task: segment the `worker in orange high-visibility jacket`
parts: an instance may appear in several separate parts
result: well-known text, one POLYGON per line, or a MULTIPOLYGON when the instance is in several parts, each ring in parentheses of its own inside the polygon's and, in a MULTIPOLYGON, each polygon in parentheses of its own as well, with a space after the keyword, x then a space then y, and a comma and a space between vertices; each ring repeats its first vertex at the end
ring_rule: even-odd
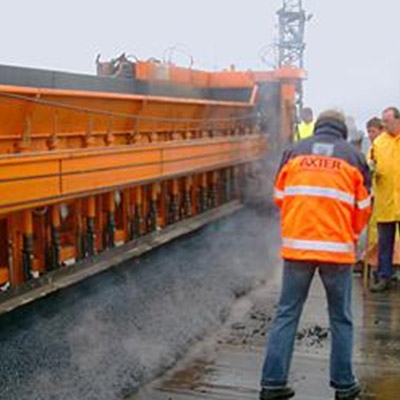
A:
POLYGON ((355 248, 359 235, 367 224, 371 211, 370 185, 371 177, 365 157, 347 141, 347 129, 344 115, 336 111, 326 111, 319 116, 313 136, 296 144, 284 154, 275 184, 275 201, 281 210, 282 244, 282 256, 284 260, 283 285, 275 320, 270 331, 265 361, 262 374, 260 400, 290 399, 295 393, 287 384, 297 327, 313 276, 318 271, 324 285, 327 296, 332 342, 330 384, 336 391, 336 400, 353 400, 360 394, 360 387, 353 373, 352 362, 352 344, 353 330, 351 310, 352 265, 355 261, 355 248))

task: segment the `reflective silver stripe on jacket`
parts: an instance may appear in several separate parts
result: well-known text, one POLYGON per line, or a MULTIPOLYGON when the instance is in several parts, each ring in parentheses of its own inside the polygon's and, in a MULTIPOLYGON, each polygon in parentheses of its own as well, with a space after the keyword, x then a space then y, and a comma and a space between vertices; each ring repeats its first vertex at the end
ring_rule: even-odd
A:
POLYGON ((368 198, 362 201, 357 202, 357 207, 361 210, 365 209, 371 206, 372 199, 370 198, 372 197, 368 197, 368 198))
POLYGON ((347 203, 351 205, 355 205, 355 197, 345 192, 338 190, 330 188, 323 187, 305 186, 294 186, 285 188, 285 196, 292 196, 301 195, 319 197, 323 197, 338 200, 347 203))
POLYGON ((284 192, 277 189, 275 189, 274 193, 274 197, 277 199, 284 199, 285 192, 284 194, 284 192))
POLYGON ((323 251, 327 251, 337 253, 349 253, 354 252, 355 248, 354 244, 350 243, 342 243, 321 241, 307 240, 298 240, 294 239, 284 238, 283 241, 283 246, 291 249, 298 250, 306 250, 323 251))

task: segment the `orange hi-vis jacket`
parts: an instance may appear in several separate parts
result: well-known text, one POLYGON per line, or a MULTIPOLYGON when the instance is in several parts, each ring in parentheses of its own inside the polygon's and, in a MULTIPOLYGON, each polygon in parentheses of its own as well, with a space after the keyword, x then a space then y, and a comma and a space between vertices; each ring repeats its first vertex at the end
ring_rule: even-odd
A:
POLYGON ((359 235, 366 225, 371 213, 371 200, 370 193, 371 179, 369 169, 364 156, 346 140, 347 130, 346 125, 333 119, 320 121, 317 125, 314 136, 298 143, 291 149, 284 153, 275 184, 275 202, 280 207, 283 242, 281 255, 284 259, 346 264, 355 263, 355 246, 359 235))

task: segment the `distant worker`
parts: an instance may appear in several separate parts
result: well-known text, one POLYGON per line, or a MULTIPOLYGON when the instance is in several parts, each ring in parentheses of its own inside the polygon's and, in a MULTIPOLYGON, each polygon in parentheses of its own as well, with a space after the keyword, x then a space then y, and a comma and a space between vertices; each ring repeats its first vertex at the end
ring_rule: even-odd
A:
POLYGON ((360 387, 353 373, 352 359, 353 327, 351 307, 352 277, 351 267, 355 260, 355 244, 370 215, 370 173, 364 156, 347 141, 347 127, 342 113, 333 110, 322 113, 317 120, 314 136, 299 143, 284 153, 275 184, 275 201, 281 210, 281 223, 283 240, 282 255, 284 260, 283 285, 275 319, 270 331, 265 360, 262 373, 260 400, 288 399, 294 396, 294 392, 287 384, 297 328, 312 280, 317 270, 322 280, 326 293, 332 338, 332 345, 330 365, 330 384, 335 390, 335 400, 355 400, 360 392, 360 387))
POLYGON ((301 112, 301 122, 298 126, 295 135, 295 141, 303 140, 308 138, 312 136, 314 132, 315 124, 313 113, 312 109, 307 107, 308 108, 303 108, 301 112))
POLYGON ((377 117, 373 117, 366 123, 368 137, 370 145, 368 151, 368 161, 370 165, 371 172, 373 172, 375 163, 374 156, 374 143, 377 138, 385 131, 383 123, 381 119, 377 117))
POLYGON ((374 117, 367 122, 367 129, 368 137, 372 146, 376 138, 381 135, 384 131, 384 127, 381 119, 376 117, 374 117))
POLYGON ((374 170, 374 209, 378 226, 378 280, 371 285, 371 291, 376 292, 384 291, 390 288, 390 282, 392 275, 392 268, 395 245, 396 229, 400 229, 400 174, 399 170, 400 162, 400 112, 396 107, 391 107, 383 111, 382 120, 386 132, 375 139, 372 147, 374 170))

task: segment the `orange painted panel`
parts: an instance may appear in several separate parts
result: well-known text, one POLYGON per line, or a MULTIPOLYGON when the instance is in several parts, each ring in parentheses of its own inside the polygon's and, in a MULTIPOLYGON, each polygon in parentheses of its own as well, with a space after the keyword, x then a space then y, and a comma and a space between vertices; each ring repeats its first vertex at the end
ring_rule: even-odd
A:
POLYGON ((249 74, 254 82, 271 82, 277 79, 275 75, 274 71, 253 71, 255 72, 250 72, 249 74))
POLYGON ((193 71, 192 72, 192 78, 191 76, 192 81, 192 85, 196 87, 200 87, 202 88, 207 87, 209 86, 210 74, 206 72, 200 71, 195 71, 197 70, 193 71))
POLYGON ((209 86, 215 88, 251 88, 255 85, 249 74, 244 72, 228 71, 221 72, 215 72, 211 74, 209 86))
POLYGON ((63 194, 65 195, 94 190, 104 189, 123 185, 127 185, 138 181, 152 179, 158 179, 161 175, 161 164, 156 164, 150 165, 128 167, 121 169, 110 170, 87 173, 67 175, 63 176, 62 179, 63 194))
MULTIPOLYGON (((47 151, 47 141, 52 135, 56 135, 59 142, 57 148, 79 148, 84 146, 84 138, 89 132, 97 136, 94 146, 104 146, 104 136, 109 132, 124 134, 139 132, 200 130, 209 129, 232 129, 237 123, 231 120, 209 122, 210 119, 220 118, 227 119, 248 113, 253 104, 249 102, 232 102, 148 96, 141 96, 106 93, 15 87, 2 87, 2 91, 33 98, 39 102, 51 102, 52 104, 37 103, 22 99, 0 97, 0 153, 5 154, 15 152, 22 139, 26 139, 26 151, 47 151), (110 112, 114 114, 113 118, 110 117, 110 112), (141 118, 135 119, 135 114, 141 118)), ((246 75, 228 72, 226 76, 227 87, 244 86, 240 84, 246 75)), ((192 71, 186 71, 179 79, 185 80, 194 78, 204 80, 205 76, 192 71)))
POLYGON ((216 166, 217 166, 231 162, 238 162, 241 158, 236 154, 232 153, 232 154, 226 153, 228 154, 220 154, 210 155, 206 157, 202 158, 196 158, 187 160, 179 160, 173 161, 164 165, 164 175, 179 174, 184 173, 188 173, 196 171, 200 169, 211 169, 216 166))
POLYGON ((146 150, 134 149, 128 152, 127 151, 115 152, 117 151, 107 152, 106 150, 102 153, 98 153, 94 155, 90 155, 74 156, 70 159, 66 159, 62 161, 62 169, 63 173, 67 173, 87 171, 89 172, 98 169, 113 169, 131 165, 137 165, 149 163, 161 163, 161 152, 160 148, 155 148, 146 150))
POLYGON ((52 177, 48 178, 38 179, 33 178, 22 181, 19 180, 6 182, 0 182, 0 208, 7 205, 22 203, 58 196, 61 194, 59 184, 59 177, 52 177))
POLYGON ((305 70, 292 67, 288 66, 277 69, 274 73, 277 79, 284 80, 302 80, 307 78, 307 74, 305 70))
POLYGON ((189 86, 191 83, 191 70, 185 68, 175 67, 170 67, 170 81, 180 84, 183 84, 189 86))
POLYGON ((96 191, 106 191, 116 187, 127 186, 143 181, 153 181, 176 175, 181 175, 201 170, 209 170, 224 165, 231 165, 257 158, 266 152, 266 137, 248 137, 172 142, 163 146, 149 145, 131 147, 125 146, 119 149, 80 150, 64 152, 57 152, 33 156, 28 155, 0 158, 0 213, 47 204, 68 197, 81 196, 96 191))
POLYGON ((145 81, 149 80, 150 72, 150 64, 146 62, 140 61, 139 60, 136 64, 136 77, 138 80, 142 80, 145 81))
POLYGON ((224 139, 222 140, 210 140, 204 143, 198 143, 189 145, 181 144, 183 145, 178 147, 176 144, 169 146, 165 146, 163 152, 163 160, 166 161, 174 160, 178 158, 187 157, 193 157, 210 154, 214 154, 223 153, 227 151, 231 151, 239 149, 243 146, 242 141, 238 142, 234 138, 229 140, 224 139))
POLYGON ((168 148, 164 149, 163 154, 163 160, 167 162, 173 160, 184 158, 194 158, 200 156, 204 156, 208 154, 217 154, 230 148, 230 146, 224 146, 221 144, 216 144, 213 146, 209 144, 199 145, 191 147, 185 147, 187 146, 180 147, 168 148))
POLYGON ((0 180, 9 180, 21 178, 26 178, 38 176, 45 176, 54 175, 59 173, 59 165, 58 160, 41 161, 25 162, 21 160, 23 162, 17 164, 14 159, 14 163, 6 163, 4 164, 0 162, 0 180))
POLYGON ((291 84, 284 84, 283 86, 282 84, 281 90, 282 98, 286 100, 289 100, 294 101, 296 93, 296 89, 295 85, 291 84))

